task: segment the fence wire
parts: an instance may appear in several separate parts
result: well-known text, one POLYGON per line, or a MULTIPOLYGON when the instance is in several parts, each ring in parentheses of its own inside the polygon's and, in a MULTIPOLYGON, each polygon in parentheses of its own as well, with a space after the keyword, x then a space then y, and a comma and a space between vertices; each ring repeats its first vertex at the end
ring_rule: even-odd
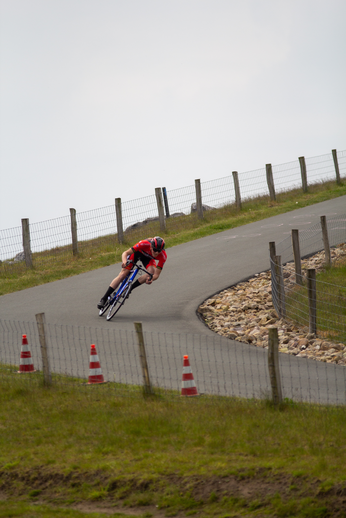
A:
MULTIPOLYGON (((34 255, 45 251, 46 255, 34 257, 34 264, 46 263, 49 257, 71 257, 72 251, 71 216, 62 217, 37 223, 30 223, 31 250, 34 255)), ((77 214, 78 246, 80 251, 85 251, 99 245, 99 239, 104 244, 114 249, 117 242, 117 226, 115 204, 77 214)), ((158 222, 158 210, 155 194, 138 199, 122 202, 122 214, 124 231, 148 228, 153 221, 158 222)), ((213 208, 217 208, 235 203, 234 178, 230 175, 225 177, 201 183, 203 205, 213 208)), ((0 260, 4 267, 20 263, 25 267, 23 247, 22 227, 0 230, 0 260)), ((171 217, 191 215, 196 209, 196 193, 194 185, 172 190, 166 189, 169 212, 171 217)), ((268 190, 265 167, 254 171, 238 173, 242 201, 259 196, 268 196, 268 190)), ((302 182, 299 161, 273 166, 273 177, 276 193, 301 186, 302 182)), ((335 169, 332 153, 306 159, 308 184, 335 179, 335 169)), ((342 178, 346 178, 346 151, 338 151, 339 172, 342 178)), ((150 226, 150 232, 159 232, 159 224, 150 226)), ((182 227, 186 221, 182 218, 182 227)))
MULTIPOLYGON (((231 341, 217 335, 211 336, 144 332, 144 338, 149 374, 154 391, 162 393, 169 397, 178 397, 181 392, 184 355, 188 354, 194 380, 199 394, 224 397, 259 398, 269 398, 271 390, 268 369, 268 350, 231 341)), ((78 390, 86 386, 92 391, 94 385, 87 385, 90 369, 90 345, 95 344, 104 380, 108 382, 103 390, 116 390, 119 395, 130 395, 141 389, 144 384, 136 333, 112 328, 108 329, 46 324, 46 333, 49 360, 54 384, 74 387, 78 390)), ((346 369, 338 365, 318 362, 281 354, 279 359, 283 397, 298 401, 321 404, 346 404, 346 369)), ((0 321, 0 383, 20 378, 27 383, 35 383, 42 378, 42 360, 37 325, 33 322, 0 321), (18 374, 23 333, 27 337, 35 373, 18 374)))
POLYGON ((195 186, 194 185, 172 190, 167 190, 168 203, 169 207, 169 212, 171 216, 187 215, 191 213, 191 208, 193 203, 196 203, 196 199, 195 186))
MULTIPOLYGON (((276 194, 287 190, 287 185, 290 185, 291 189, 301 187, 301 175, 300 166, 298 160, 293 162, 285 163, 286 164, 277 165, 272 167, 272 168, 276 194)), ((309 172, 309 180, 310 178, 310 170, 309 172)))
MULTIPOLYGON (((308 270, 315 270, 317 274, 324 269, 326 261, 321 224, 317 224, 306 229, 299 231, 299 243, 302 273, 298 272, 294 261, 291 235, 276 245, 276 254, 281 257, 281 267, 271 258, 272 297, 275 309, 279 315, 309 329, 312 327, 311 321, 312 315, 311 303, 316 309, 315 326, 314 333, 319 338, 335 342, 334 351, 329 348, 328 354, 342 354, 346 343, 346 287, 316 279, 316 286, 313 296, 309 296, 309 289, 307 280, 308 270)), ((346 266, 346 215, 339 217, 326 217, 332 263, 341 260, 346 266)), ((321 340, 321 357, 323 353, 323 344, 321 340)))

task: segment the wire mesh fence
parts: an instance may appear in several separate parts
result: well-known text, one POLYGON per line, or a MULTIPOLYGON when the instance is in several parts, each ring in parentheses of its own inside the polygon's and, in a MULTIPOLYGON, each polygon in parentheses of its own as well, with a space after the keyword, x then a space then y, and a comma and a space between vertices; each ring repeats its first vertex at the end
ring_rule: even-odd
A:
MULTIPOLYGON (((79 243, 81 249, 90 247, 93 244, 97 243, 96 239, 106 235, 111 242, 115 244, 115 236, 117 227, 114 205, 101 208, 83 212, 77 214, 77 223, 79 243)), ((71 245, 71 229, 69 227, 69 242, 65 243, 71 245)), ((69 226, 71 227, 70 217, 69 219, 69 226)))
POLYGON ((235 195, 234 184, 232 176, 228 176, 219 179, 206 182, 201 182, 203 197, 203 204, 213 208, 218 208, 235 203, 235 195))
MULTIPOLYGON (((307 328, 310 332, 321 339, 321 355, 323 350, 323 339, 334 341, 335 354, 343 350, 346 343, 346 286, 314 277, 326 268, 328 252, 325 248, 326 244, 323 239, 323 232, 321 224, 317 224, 306 229, 299 231, 299 245, 300 255, 298 260, 294 253, 293 238, 289 236, 276 245, 276 259, 272 257, 271 262, 272 294, 274 307, 280 316, 307 328)), ((342 264, 346 268, 346 215, 339 217, 326 217, 328 232, 328 238, 332 263, 342 264)))
MULTIPOLYGON (((277 193, 287 190, 287 185, 290 185, 292 189, 295 188, 301 187, 301 173, 300 166, 298 161, 292 161, 284 164, 273 166, 273 174, 275 185, 275 189, 277 193)), ((331 177, 327 176, 326 179, 331 177)), ((309 179, 310 177, 310 171, 309 173, 309 179)))
POLYGON ((264 167, 260 169, 251 171, 250 173, 239 173, 239 183, 240 187, 241 197, 243 201, 249 198, 253 198, 259 196, 267 195, 268 191, 266 180, 266 172, 264 167))
MULTIPOLYGON (((178 397, 181 393, 184 354, 188 355, 195 384, 199 395, 207 395, 220 397, 269 398, 271 389, 268 367, 268 350, 231 341, 218 336, 143 332, 149 375, 154 392, 164 394, 168 397, 178 397)), ((143 385, 143 374, 136 333, 112 328, 108 329, 46 324, 48 355, 54 384, 73 387, 77 390, 87 387, 91 392, 96 384, 87 385, 91 367, 90 358, 91 345, 95 344, 105 384, 103 390, 114 390, 119 395, 127 396, 141 392, 143 385)), ((310 403, 338 405, 346 404, 346 369, 338 365, 318 362, 281 354, 279 360, 283 398, 310 403)), ((42 358, 37 325, 33 322, 0 321, 0 384, 19 379, 24 383, 42 382, 42 358), (31 359, 35 372, 18 374, 23 334, 27 336, 31 359)))
POLYGON ((196 202, 195 186, 194 185, 172 190, 167 190, 168 204, 169 208, 169 212, 171 216, 178 215, 186 215, 191 213, 191 208, 192 204, 196 202))
MULTIPOLYGON (((70 258, 73 252, 71 215, 37 223, 30 223, 30 245, 35 265, 48 263, 49 259, 54 260, 55 256, 70 258)), ((76 214, 79 251, 89 251, 101 244, 113 251, 118 243, 117 235, 118 231, 115 204, 76 214)), ((122 202, 122 220, 125 236, 131 234, 131 240, 136 239, 137 234, 143 236, 143 229, 151 233, 159 233, 158 210, 155 194, 138 199, 122 202)), ((166 189, 167 199, 166 217, 167 229, 172 220, 180 217, 182 229, 186 226, 186 217, 196 212, 196 189, 194 185, 172 190, 166 189), (167 207, 169 211, 169 219, 167 212, 167 207)), ((25 268, 25 259, 22 227, 0 230, 0 260, 2 268, 21 265, 25 268)), ((201 183, 203 205, 213 208, 218 208, 235 203, 235 192, 233 176, 225 177, 201 183)), ((242 201, 260 196, 268 196, 268 189, 265 167, 257 170, 238 174, 242 201)), ((276 193, 301 186, 302 182, 299 161, 273 166, 273 177, 276 193)), ((306 159, 308 182, 313 183, 335 179, 335 166, 332 153, 306 159)), ((346 178, 346 151, 339 151, 337 157, 340 176, 346 178)))

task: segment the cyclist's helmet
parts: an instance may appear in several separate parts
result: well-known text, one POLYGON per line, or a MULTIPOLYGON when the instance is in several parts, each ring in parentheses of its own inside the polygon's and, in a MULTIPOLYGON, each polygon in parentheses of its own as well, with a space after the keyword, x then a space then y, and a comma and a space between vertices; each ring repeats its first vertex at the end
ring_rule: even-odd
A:
POLYGON ((158 236, 155 237, 150 240, 153 250, 157 252, 161 252, 165 247, 165 243, 164 239, 158 236))

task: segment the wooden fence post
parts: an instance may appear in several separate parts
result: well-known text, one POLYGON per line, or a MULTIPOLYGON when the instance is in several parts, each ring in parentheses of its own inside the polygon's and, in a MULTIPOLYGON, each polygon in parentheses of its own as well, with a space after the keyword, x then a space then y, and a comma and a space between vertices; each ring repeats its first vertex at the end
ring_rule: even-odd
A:
POLYGON ((23 219, 21 220, 22 224, 22 240, 24 252, 26 266, 30 268, 34 267, 33 266, 31 247, 30 232, 29 223, 29 219, 23 219))
POLYGON ((325 254, 325 261, 327 266, 330 267, 331 265, 331 255, 329 241, 327 226, 326 216, 321 216, 320 218, 322 230, 322 237, 324 246, 325 254))
POLYGON ((333 149, 332 152, 334 164, 336 175, 336 183, 339 185, 341 185, 341 180, 340 175, 338 162, 337 153, 336 149, 333 149))
POLYGON ((139 353, 142 371, 143 377, 143 391, 145 395, 152 394, 153 392, 150 380, 149 371, 147 362, 145 346, 142 326, 142 322, 134 322, 135 329, 136 331, 139 349, 139 353))
POLYGON ((268 363, 269 373, 272 391, 272 400, 275 405, 282 403, 282 396, 281 379, 279 365, 279 348, 278 331, 276 327, 269 327, 268 350, 268 363))
POLYGON ((238 210, 241 210, 242 207, 241 202, 241 196, 239 182, 238 173, 237 171, 233 171, 232 173, 233 177, 234 185, 235 192, 236 206, 238 210))
POLYGON ((162 195, 161 188, 155 188, 155 192, 157 204, 159 218, 160 226, 160 231, 164 232, 166 229, 166 225, 164 211, 162 195))
POLYGON ((51 372, 50 369, 48 353, 48 347, 46 338, 45 323, 45 313, 40 313, 35 315, 37 324, 41 349, 42 360, 44 379, 44 384, 48 386, 52 384, 51 372))
POLYGON ((308 287, 309 309, 309 333, 316 334, 317 330, 317 308, 316 285, 316 269, 308 269, 308 274, 307 278, 308 282, 308 287))
POLYGON ((124 241, 123 228, 122 213, 121 198, 115 198, 116 222, 117 220, 117 231, 118 241, 121 245, 124 241))
POLYGON ((270 198, 272 201, 276 201, 276 197, 274 183, 273 179, 272 166, 271 164, 266 164, 266 175, 268 188, 269 190, 270 198))
POLYGON ((276 252, 276 247, 275 242, 269 242, 269 245, 270 257, 273 262, 275 260, 276 252))
POLYGON ((292 229, 291 234, 292 243, 294 259, 295 267, 295 272, 296 284, 301 285, 303 284, 302 272, 301 263, 300 244, 299 239, 299 230, 297 229, 292 229))
POLYGON ((280 312, 279 317, 281 318, 285 318, 286 314, 285 295, 284 283, 283 278, 283 269, 281 263, 281 256, 275 256, 275 267, 277 283, 278 293, 278 301, 280 312))
POLYGON ((277 296, 278 294, 277 280, 276 269, 276 247, 275 242, 270 242, 269 245, 270 259, 271 281, 271 287, 272 299, 274 306, 275 310, 276 310, 278 315, 280 314, 279 301, 277 296))
POLYGON ((299 160, 301 172, 302 184, 303 192, 307 192, 308 191, 307 176, 306 166, 305 157, 303 156, 304 157, 299 157, 299 160))
POLYGON ((169 207, 168 202, 166 186, 162 188, 162 193, 163 197, 165 210, 166 216, 166 218, 169 218, 170 216, 169 207))
POLYGON ((72 239, 72 247, 73 255, 76 256, 78 255, 78 247, 77 228, 76 211, 74 208, 70 208, 71 229, 72 239))
POLYGON ((203 212, 202 197, 201 188, 200 179, 195 179, 196 202, 196 203, 198 218, 203 219, 203 212))

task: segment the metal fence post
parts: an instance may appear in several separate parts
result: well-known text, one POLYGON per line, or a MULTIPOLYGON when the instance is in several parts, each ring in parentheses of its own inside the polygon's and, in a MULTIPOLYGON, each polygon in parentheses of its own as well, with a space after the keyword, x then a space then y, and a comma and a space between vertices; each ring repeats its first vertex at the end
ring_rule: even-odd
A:
POLYGON ((153 392, 150 380, 149 371, 147 362, 145 346, 142 326, 142 322, 134 322, 135 329, 137 336, 138 343, 139 349, 139 353, 142 371, 143 377, 143 391, 145 395, 152 394, 153 392))
POLYGON ((73 255, 76 256, 78 255, 78 247, 77 228, 76 211, 74 208, 70 208, 71 229, 72 239, 72 247, 73 255))
POLYGON ((278 329, 275 327, 269 327, 268 350, 268 363, 269 373, 272 391, 272 400, 275 405, 282 403, 282 395, 281 380, 278 356, 279 358, 279 350, 278 329))
POLYGON ((195 179, 196 202, 198 218, 203 219, 203 212, 202 197, 201 188, 200 179, 195 179))
POLYGON ((242 206, 241 201, 240 187, 239 184, 238 173, 237 171, 233 171, 232 173, 234 185, 235 192, 236 206, 238 210, 241 210, 242 206))
POLYGON ((44 379, 44 384, 48 386, 52 384, 52 380, 51 375, 48 354, 48 347, 46 338, 45 323, 45 313, 40 313, 35 315, 37 324, 41 349, 42 360, 44 379))
POLYGON ((271 164, 266 164, 266 176, 268 188, 269 190, 270 198, 272 201, 276 201, 276 197, 274 183, 273 179, 272 166, 271 164))
POLYGON ((115 198, 116 222, 117 220, 117 232, 118 240, 119 244, 122 244, 124 240, 123 231, 122 211, 121 202, 121 198, 115 198))
POLYGON ((155 192, 157 204, 159 220, 160 224, 160 231, 165 231, 166 229, 166 224, 165 220, 163 204, 161 188, 155 188, 155 192))
POLYGON ((338 162, 337 153, 336 149, 333 149, 332 152, 334 164, 336 175, 336 183, 339 185, 341 185, 341 180, 340 175, 338 162))
POLYGON ((307 176, 306 166, 305 157, 303 156, 304 157, 299 157, 299 160, 301 171, 302 184, 303 192, 307 192, 308 191, 307 176))
POLYGON ((167 192, 166 187, 163 187, 162 190, 162 192, 164 204, 166 216, 166 218, 169 218, 170 216, 169 207, 168 203, 167 192))
POLYGON ((331 255, 329 241, 327 226, 326 216, 321 216, 320 218, 322 230, 322 237, 324 246, 325 254, 325 258, 326 264, 329 268, 331 265, 331 255))
POLYGON ((294 259, 295 267, 295 271, 296 283, 302 286, 303 282, 301 264, 300 244, 299 239, 299 230, 297 229, 292 229, 291 234, 292 243, 294 259))
POLYGON ((22 238, 24 253, 26 266, 30 268, 34 267, 33 266, 31 247, 30 232, 29 223, 29 219, 23 219, 21 220, 22 224, 22 238))
POLYGON ((317 330, 317 308, 316 285, 316 269, 308 269, 308 274, 307 278, 308 282, 308 287, 309 309, 309 333, 316 334, 317 330))

